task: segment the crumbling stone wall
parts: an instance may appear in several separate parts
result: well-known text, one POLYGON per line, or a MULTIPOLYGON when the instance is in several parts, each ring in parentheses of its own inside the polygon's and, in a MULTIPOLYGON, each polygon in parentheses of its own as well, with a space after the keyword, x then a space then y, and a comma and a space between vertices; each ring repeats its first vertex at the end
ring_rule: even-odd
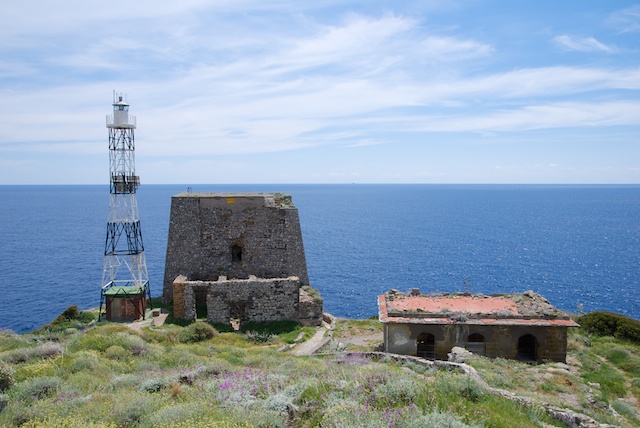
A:
POLYGON ((302 325, 309 326, 318 326, 322 324, 323 314, 323 301, 318 292, 309 286, 306 286, 300 289, 299 304, 299 311, 298 309, 299 316, 298 320, 302 325))
POLYGON ((248 279, 251 274, 259 278, 285 278, 296 275, 302 284, 309 283, 298 212, 289 195, 277 194, 245 194, 183 193, 172 197, 163 291, 163 300, 168 303, 173 299, 173 280, 180 275, 185 275, 189 281, 216 281, 221 275, 231 279, 248 279))
POLYGON ((229 324, 232 319, 237 319, 241 322, 256 322, 286 320, 299 320, 299 293, 300 283, 297 277, 264 279, 252 276, 248 279, 227 279, 222 277, 215 281, 188 281, 185 276, 180 276, 174 282, 174 316, 191 321, 196 318, 196 293, 203 289, 206 293, 207 318, 208 322, 229 324))

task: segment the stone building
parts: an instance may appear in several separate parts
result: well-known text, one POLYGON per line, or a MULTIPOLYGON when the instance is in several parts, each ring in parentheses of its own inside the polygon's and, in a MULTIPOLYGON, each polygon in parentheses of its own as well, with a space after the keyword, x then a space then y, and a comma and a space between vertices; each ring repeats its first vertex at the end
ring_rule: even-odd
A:
POLYGON ((322 315, 322 301, 319 295, 309 284, 306 262, 298 213, 289 194, 224 194, 187 192, 172 197, 170 220, 162 300, 173 303, 175 316, 184 319, 195 319, 197 307, 206 309, 206 317, 210 322, 227 323, 232 319, 243 321, 259 321, 296 320, 308 325, 319 325, 322 315))
POLYGON ((379 319, 384 325, 384 342, 385 352, 417 356, 430 359, 446 359, 454 346, 463 347, 474 353, 487 356, 532 361, 550 360, 564 362, 566 358, 568 328, 578 326, 568 315, 555 309, 546 299, 530 290, 522 294, 484 296, 480 295, 456 294, 423 295, 415 288, 410 294, 404 294, 394 290, 378 297, 379 319))

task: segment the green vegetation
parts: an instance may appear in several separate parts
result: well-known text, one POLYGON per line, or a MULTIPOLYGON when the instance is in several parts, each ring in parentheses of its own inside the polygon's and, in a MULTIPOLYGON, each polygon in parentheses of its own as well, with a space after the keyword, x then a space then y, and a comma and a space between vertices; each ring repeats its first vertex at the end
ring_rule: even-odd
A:
POLYGON ((69 328, 83 328, 97 320, 98 312, 97 310, 91 311, 79 311, 77 305, 73 305, 64 310, 59 316, 50 323, 43 326, 37 332, 45 333, 48 332, 58 332, 63 331, 69 328))
POLYGON ((382 331, 382 325, 378 320, 377 316, 365 319, 338 319, 336 323, 334 336, 339 338, 342 337, 346 337, 375 334, 382 331))
MULTIPOLYGON (((559 426, 539 404, 525 404, 506 399, 489 388, 507 389, 540 403, 544 401, 559 407, 569 407, 603 422, 623 426, 639 425, 637 402, 640 397, 640 345, 612 337, 597 337, 579 330, 572 333, 569 342, 569 365, 550 363, 538 365, 474 356, 469 361, 484 381, 469 375, 427 367, 416 362, 399 363, 386 357, 379 359, 344 353, 299 358, 277 349, 301 336, 305 341, 315 330, 295 323, 246 324, 240 333, 224 333, 203 322, 143 328, 140 332, 118 323, 90 323, 90 327, 67 328, 60 332, 43 331, 22 335, 0 331, 0 426, 43 427, 323 427, 524 427, 559 426)), ((339 340, 380 334, 380 322, 369 320, 338 320, 334 334, 339 340)))
POLYGON ((495 359, 473 356, 469 362, 490 386, 509 390, 519 395, 544 401, 558 407, 568 407, 578 412, 586 414, 603 423, 621 426, 638 426, 638 416, 640 411, 633 403, 640 401, 640 344, 618 339, 611 336, 595 336, 587 333, 582 329, 570 330, 568 342, 568 364, 563 364, 550 362, 538 365, 530 365, 511 360, 495 359), (610 410, 610 406, 615 409, 622 419, 617 418, 610 410))
POLYGON ((191 324, 184 328, 180 334, 180 341, 184 343, 192 343, 204 341, 215 337, 218 333, 216 329, 207 323, 200 321, 196 321, 195 323, 191 324))
POLYGON ((613 336, 620 339, 625 339, 640 344, 640 321, 617 314, 608 312, 594 312, 581 316, 578 320, 583 330, 588 333, 598 336, 613 336))
POLYGON ((303 291, 316 302, 322 302, 323 300, 318 290, 309 285, 303 285, 301 288, 302 292, 303 291))

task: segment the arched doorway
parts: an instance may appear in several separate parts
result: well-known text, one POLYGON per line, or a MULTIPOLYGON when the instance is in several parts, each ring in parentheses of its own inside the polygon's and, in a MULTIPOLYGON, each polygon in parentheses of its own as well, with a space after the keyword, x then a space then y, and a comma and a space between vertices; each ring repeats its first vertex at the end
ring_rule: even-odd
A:
POLYGON ((417 356, 422 358, 429 359, 435 359, 435 338, 433 334, 427 333, 421 333, 417 338, 417 356))
POLYGON ((466 345, 466 349, 471 352, 478 355, 485 355, 485 341, 484 336, 478 333, 474 333, 468 337, 466 345))
POLYGON ((527 334, 522 336, 518 340, 517 359, 523 361, 537 361, 537 356, 538 342, 535 336, 531 334, 527 334))

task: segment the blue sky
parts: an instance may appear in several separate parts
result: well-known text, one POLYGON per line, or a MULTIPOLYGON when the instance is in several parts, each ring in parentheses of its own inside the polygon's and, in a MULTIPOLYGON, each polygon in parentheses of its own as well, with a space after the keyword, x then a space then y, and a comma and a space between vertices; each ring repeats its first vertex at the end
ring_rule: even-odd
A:
POLYGON ((417 1, 351 0, 239 0, 123 1, 28 0, 3 4, 0 38, 0 184, 107 184, 108 156, 105 115, 111 113, 112 90, 125 93, 136 118, 136 166, 144 183, 640 183, 640 2, 574 0, 556 1, 421 0, 417 1))

